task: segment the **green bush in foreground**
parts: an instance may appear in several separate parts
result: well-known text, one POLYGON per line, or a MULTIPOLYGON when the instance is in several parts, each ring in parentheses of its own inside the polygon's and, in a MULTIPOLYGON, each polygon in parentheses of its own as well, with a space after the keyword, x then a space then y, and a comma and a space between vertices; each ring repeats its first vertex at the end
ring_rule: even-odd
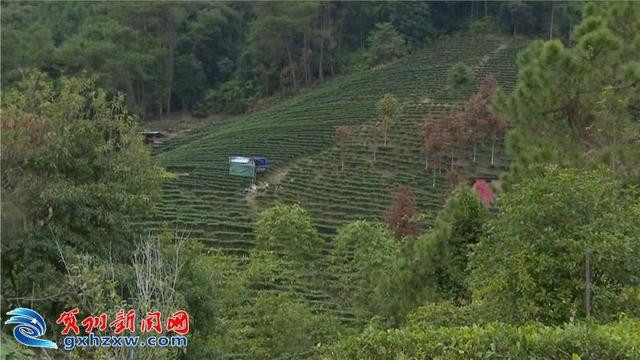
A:
POLYGON ((492 312, 490 308, 479 302, 474 302, 467 305, 459 306, 447 301, 436 303, 431 303, 418 307, 409 313, 405 318, 404 327, 412 329, 423 329, 427 327, 439 328, 441 327, 478 326, 493 322, 499 321, 492 312))
POLYGON ((385 331, 379 330, 369 332, 357 337, 349 337, 338 343, 324 349, 322 359, 518 359, 640 359, 640 321, 627 319, 607 325, 572 324, 561 327, 552 327, 536 325, 515 326, 500 324, 491 324, 480 327, 428 328, 420 330, 397 329, 385 331))
POLYGON ((278 205, 261 212, 256 227, 256 238, 257 248, 263 250, 274 250, 283 251, 294 259, 303 260, 308 260, 314 257, 322 246, 322 240, 319 236, 311 221, 311 217, 307 211, 298 205, 278 205))
POLYGON ((475 247, 470 262, 473 299, 484 301, 502 314, 501 318, 509 322, 525 322, 538 321, 550 324, 561 324, 577 317, 584 318, 584 253, 591 252, 593 308, 592 315, 602 320, 614 319, 621 312, 628 313, 639 307, 637 301, 638 283, 640 279, 640 244, 637 240, 640 232, 640 195, 636 188, 626 188, 608 170, 588 171, 547 167, 540 169, 541 176, 523 181, 501 197, 501 206, 497 217, 487 225, 487 235, 475 247))
POLYGON ((388 230, 382 224, 363 221, 357 221, 341 227, 334 241, 334 247, 331 254, 331 272, 340 277, 338 296, 345 302, 374 311, 380 310, 388 300, 384 299, 384 280, 394 272, 393 265, 397 250, 388 230))

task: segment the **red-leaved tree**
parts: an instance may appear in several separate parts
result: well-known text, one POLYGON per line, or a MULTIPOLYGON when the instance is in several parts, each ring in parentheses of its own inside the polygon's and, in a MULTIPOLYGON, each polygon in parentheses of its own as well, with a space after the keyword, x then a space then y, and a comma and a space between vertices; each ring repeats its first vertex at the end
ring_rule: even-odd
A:
POLYGON ((475 181, 472 187, 475 192, 484 204, 489 205, 493 202, 494 195, 486 181, 481 179, 475 181))
POLYGON ((445 198, 449 196, 458 186, 458 185, 467 181, 463 173, 458 168, 457 164, 453 163, 452 162, 450 170, 448 174, 448 189, 445 194, 445 198))
POLYGON ((473 161, 475 164, 477 151, 477 144, 488 137, 492 142, 492 150, 491 163, 494 164, 494 157, 495 143, 500 136, 504 133, 506 126, 504 119, 492 112, 491 107, 492 98, 497 86, 497 80, 492 74, 481 81, 476 92, 468 101, 466 108, 466 116, 467 127, 470 132, 470 140, 472 141, 474 149, 473 154, 473 161))
POLYGON ((404 185, 399 187, 394 195, 392 203, 390 207, 387 211, 384 217, 385 222, 393 234, 396 241, 400 241, 404 237, 408 235, 419 235, 422 228, 419 214, 416 205, 415 197, 411 189, 404 185))
POLYGON ((349 148, 349 143, 353 130, 351 126, 343 125, 336 127, 336 138, 340 153, 341 167, 341 171, 345 170, 344 169, 344 165, 349 148))
POLYGON ((436 170, 440 170, 441 158, 450 150, 452 142, 451 134, 446 123, 445 122, 431 117, 426 117, 421 127, 423 138, 423 147, 425 158, 425 169, 428 169, 428 165, 431 160, 433 173, 433 181, 432 186, 435 187, 435 182, 436 170))
POLYGON ((451 170, 453 170, 454 164, 454 159, 453 154, 454 150, 463 146, 466 144, 469 137, 469 130, 466 121, 466 114, 464 110, 461 106, 457 105, 452 108, 448 122, 450 157, 451 170))

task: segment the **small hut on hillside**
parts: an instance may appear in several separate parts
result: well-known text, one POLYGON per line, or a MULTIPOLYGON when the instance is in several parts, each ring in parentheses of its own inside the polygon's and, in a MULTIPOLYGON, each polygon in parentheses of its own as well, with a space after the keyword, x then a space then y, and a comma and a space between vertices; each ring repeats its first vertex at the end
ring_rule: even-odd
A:
POLYGON ((145 144, 155 144, 159 143, 164 136, 163 132, 158 131, 154 131, 146 130, 145 131, 141 131, 140 134, 143 135, 144 139, 143 140, 145 144))
POLYGON ((268 158, 263 156, 247 156, 229 155, 229 175, 236 176, 246 177, 250 177, 255 179, 257 173, 261 173, 267 171, 269 162, 268 158))

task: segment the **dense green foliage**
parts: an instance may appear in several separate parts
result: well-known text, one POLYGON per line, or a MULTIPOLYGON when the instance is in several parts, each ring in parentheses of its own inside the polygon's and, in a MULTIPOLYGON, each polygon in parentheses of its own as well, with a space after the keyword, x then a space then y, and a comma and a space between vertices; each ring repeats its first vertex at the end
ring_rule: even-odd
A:
POLYGON ((368 39, 371 65, 379 65, 389 63, 404 56, 406 52, 406 48, 405 41, 399 33, 394 29, 392 24, 388 23, 378 23, 372 31, 368 39))
POLYGON ((463 303, 471 297, 466 284, 467 262, 471 250, 471 246, 479 242, 484 234, 482 228, 489 217, 489 211, 474 192, 466 185, 462 185, 451 194, 443 209, 439 212, 431 231, 416 241, 427 243, 421 247, 434 246, 432 252, 426 254, 416 249, 413 253, 414 261, 418 264, 410 273, 414 276, 420 273, 420 268, 428 268, 436 277, 439 291, 447 298, 463 303))
POLYGON ((368 309, 372 314, 379 313, 385 306, 387 285, 386 281, 393 281, 394 265, 397 249, 394 245, 391 235, 381 224, 376 224, 364 221, 357 221, 341 227, 333 242, 333 249, 331 255, 331 264, 330 271, 340 278, 336 292, 343 302, 357 309, 368 309))
POLYGON ((405 54, 409 48, 419 48, 442 34, 469 29, 477 33, 478 25, 508 34, 551 34, 566 41, 577 14, 576 7, 569 3, 547 4, 536 2, 493 3, 459 2, 301 2, 200 2, 82 3, 70 2, 2 2, 2 66, 3 88, 17 81, 23 69, 38 68, 53 77, 86 73, 96 77, 99 85, 111 93, 121 91, 127 94, 126 101, 130 110, 146 118, 158 116, 178 110, 192 110, 200 116, 219 111, 234 113, 246 111, 260 97, 282 90, 293 91, 351 70, 388 62, 405 54))
POLYGON ((62 78, 56 83, 40 72, 33 72, 3 94, 2 109, 2 239, 2 268, 4 300, 15 305, 32 294, 57 299, 65 298, 67 290, 59 288, 65 272, 60 256, 87 252, 99 256, 109 256, 121 260, 127 253, 127 243, 133 238, 130 222, 137 217, 144 215, 158 196, 160 182, 166 173, 154 164, 134 128, 136 119, 126 110, 122 97, 109 98, 103 90, 98 89, 93 81, 79 78, 62 78))
POLYGON ((322 240, 313 226, 309 215, 304 209, 297 205, 289 206, 285 205, 281 205, 265 210, 260 215, 256 227, 256 242, 258 248, 271 251, 278 250, 283 251, 292 257, 297 259, 310 261, 314 259, 318 251, 322 246, 322 240))
POLYGON ((520 57, 520 69, 517 87, 502 109, 513 125, 508 144, 511 153, 515 158, 509 178, 514 181, 533 175, 537 170, 527 165, 543 162, 558 164, 563 166, 592 167, 602 164, 636 182, 640 177, 640 145, 637 140, 640 135, 640 126, 638 122, 638 110, 640 106, 640 81, 640 10, 636 4, 629 2, 622 4, 605 3, 587 5, 584 21, 575 30, 575 47, 565 47, 560 41, 534 42, 520 57))
POLYGON ((491 303, 494 308, 501 310, 502 319, 519 322, 536 320, 546 323, 563 323, 577 316, 584 317, 584 257, 587 252, 593 253, 593 316, 604 319, 640 306, 637 296, 640 291, 637 285, 640 278, 640 244, 637 237, 640 232, 640 194, 635 188, 626 188, 609 173, 601 171, 593 172, 553 168, 539 169, 541 175, 520 182, 502 196, 499 213, 487 226, 488 235, 474 249, 472 260, 472 287, 475 298, 491 303), (624 295, 627 291, 632 294, 631 299, 624 295))
POLYGON ((489 217, 486 207, 467 185, 461 185, 450 197, 444 207, 439 211, 432 227, 425 234, 405 242, 400 250, 401 254, 397 259, 397 274, 394 279, 393 292, 397 293, 396 304, 393 314, 396 318, 403 318, 408 311, 427 302, 448 299, 458 304, 470 302, 470 295, 466 285, 467 260, 471 252, 471 246, 479 241, 483 232, 482 228, 489 217))
POLYGON ((189 356, 195 358, 209 358, 231 354, 258 359, 270 359, 274 357, 312 353, 317 345, 336 339, 341 331, 339 320, 325 308, 311 305, 308 300, 292 292, 279 292, 274 290, 290 285, 299 286, 302 282, 300 268, 291 260, 277 256, 270 252, 255 250, 248 258, 240 259, 224 255, 217 251, 198 257, 200 262, 207 265, 207 273, 217 275, 215 297, 210 293, 199 301, 210 302, 217 311, 214 316, 219 331, 197 339, 198 343, 189 349, 189 356))
POLYGON ((472 69, 468 66, 461 62, 458 62, 453 65, 449 71, 447 80, 448 84, 449 92, 451 96, 460 96, 460 94, 467 94, 472 87, 472 85, 474 82, 474 75, 472 69))
POLYGON ((535 325, 513 326, 496 324, 477 327, 404 329, 384 331, 380 330, 367 332, 358 337, 350 337, 327 349, 323 358, 332 359, 410 359, 414 358, 459 359, 505 358, 512 359, 538 358, 547 359, 637 359, 640 355, 640 323, 636 320, 623 320, 606 325, 595 325, 578 323, 557 327, 535 325))

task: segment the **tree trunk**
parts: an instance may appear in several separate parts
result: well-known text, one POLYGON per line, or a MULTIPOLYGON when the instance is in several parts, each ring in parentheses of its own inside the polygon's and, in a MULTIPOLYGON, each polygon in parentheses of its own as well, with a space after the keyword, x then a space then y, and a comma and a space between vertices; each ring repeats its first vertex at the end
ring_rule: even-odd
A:
POLYGON ((495 142, 495 138, 492 142, 491 157, 491 164, 494 165, 494 158, 495 142))
POLYGON ((425 155, 425 170, 428 170, 428 157, 429 156, 425 155))
POLYGON ((166 97, 166 114, 169 114, 171 110, 171 106, 172 88, 174 77, 174 67, 175 49, 177 41, 176 27, 172 23, 167 22, 165 26, 166 38, 167 57, 166 72, 166 97))
POLYGON ((328 5, 324 5, 321 7, 320 26, 320 49, 318 69, 318 78, 322 83, 324 79, 323 72, 323 64, 324 46, 326 27, 326 12, 325 8, 328 5))
POLYGON ((146 115, 147 111, 147 107, 145 101, 146 95, 145 88, 145 84, 144 80, 141 80, 141 98, 140 105, 143 110, 143 111, 146 115))
POLYGON ((297 90, 297 81, 295 69, 290 50, 288 44, 287 44, 286 48, 289 61, 289 64, 291 75, 293 82, 293 86, 294 90, 297 90))
POLYGON ((304 75, 304 79, 305 85, 307 85, 309 81, 309 62, 308 55, 309 41, 307 33, 305 32, 303 36, 303 59, 304 75))
POLYGON ((171 110, 171 85, 168 90, 168 92, 166 100, 166 114, 170 114, 171 110))
POLYGON ((436 168, 437 167, 433 166, 433 170, 432 174, 433 172, 432 181, 432 187, 435 188, 436 172, 436 168))
POLYGON ((484 17, 486 18, 488 16, 487 9, 487 0, 485 0, 484 3, 484 17))
POLYGON ((471 7, 470 16, 470 20, 473 21, 474 17, 474 3, 476 2, 472 1, 470 3, 471 7))
POLYGON ((477 162, 476 161, 477 145, 476 141, 475 143, 474 141, 473 148, 473 163, 477 162))
POLYGON ((386 124, 384 127, 384 144, 385 148, 387 145, 387 141, 388 135, 387 137, 388 132, 388 128, 386 124))
POLYGON ((569 29, 568 40, 568 44, 571 48, 572 44, 572 19, 570 15, 569 17, 569 22, 570 20, 569 29))
MULTIPOLYGON (((342 43, 341 39, 342 37, 342 29, 343 21, 340 21, 338 26, 337 43, 337 62, 340 63, 341 63, 341 49, 342 43)), ((333 70, 333 63, 332 65, 332 72, 333 70)))
POLYGON ((319 66, 318 64, 318 77, 321 83, 324 79, 323 72, 323 65, 324 45, 324 37, 322 37, 320 43, 319 66))
POLYGON ((550 28, 550 32, 549 39, 550 41, 553 37, 553 33, 554 17, 554 9, 553 2, 551 2, 551 13, 550 28))

